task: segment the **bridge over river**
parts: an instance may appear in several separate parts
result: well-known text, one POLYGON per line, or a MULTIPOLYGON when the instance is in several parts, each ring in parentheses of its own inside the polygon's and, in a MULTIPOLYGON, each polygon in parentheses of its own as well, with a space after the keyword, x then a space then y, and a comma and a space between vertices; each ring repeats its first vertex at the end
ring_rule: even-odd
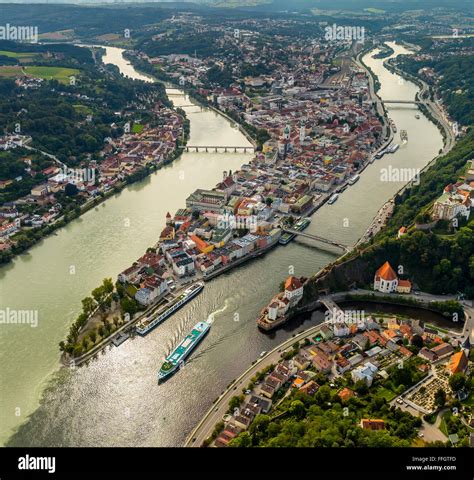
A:
POLYGON ((187 152, 192 151, 198 152, 201 151, 209 152, 210 151, 218 152, 220 151, 225 153, 232 152, 236 153, 239 152, 247 153, 248 152, 255 152, 255 146, 240 146, 218 145, 184 145, 180 147, 187 152))
POLYGON ((286 228, 282 228, 282 231, 307 238, 337 247, 348 252, 352 250, 352 247, 350 247, 341 243, 331 240, 325 238, 320 236, 303 232, 290 228, 284 227, 286 228))
POLYGON ((415 100, 385 100, 384 98, 383 103, 398 104, 415 104, 417 105, 423 103, 423 102, 415 100))

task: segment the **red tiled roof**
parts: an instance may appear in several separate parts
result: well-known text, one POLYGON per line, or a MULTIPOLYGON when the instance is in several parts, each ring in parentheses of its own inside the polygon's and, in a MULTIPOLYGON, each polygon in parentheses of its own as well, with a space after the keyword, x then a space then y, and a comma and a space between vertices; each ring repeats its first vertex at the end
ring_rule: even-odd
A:
POLYGON ((387 261, 377 270, 376 275, 386 281, 391 281, 397 279, 397 276, 395 272, 388 261, 387 261))
POLYGON ((285 283, 285 290, 293 291, 299 288, 301 288, 302 285, 300 280, 297 277, 291 276, 289 277, 288 277, 285 283))

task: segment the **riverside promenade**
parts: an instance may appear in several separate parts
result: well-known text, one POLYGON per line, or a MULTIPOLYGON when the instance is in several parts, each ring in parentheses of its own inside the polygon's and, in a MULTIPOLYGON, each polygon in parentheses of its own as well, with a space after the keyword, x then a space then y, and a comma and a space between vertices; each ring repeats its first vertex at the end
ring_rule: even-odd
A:
MULTIPOLYGON (((228 387, 217 399, 202 419, 190 433, 184 445, 186 447, 200 447, 207 438, 211 436, 215 426, 228 413, 229 402, 233 396, 238 396, 256 374, 269 366, 282 360, 282 354, 296 342, 300 342, 306 338, 317 334, 322 327, 331 323, 333 319, 329 319, 315 326, 309 328, 291 337, 260 358, 236 379, 228 387)), ((465 319, 462 331, 458 332, 450 331, 450 335, 463 343, 467 338, 474 345, 474 302, 463 302, 465 313, 465 319)), ((427 294, 421 292, 416 295, 400 295, 394 294, 394 297, 410 297, 420 302, 422 308, 429 308, 430 303, 434 301, 441 301, 452 300, 456 296, 448 295, 444 296, 427 294)), ((381 301, 385 294, 360 289, 347 292, 340 292, 323 297, 328 301, 320 301, 330 307, 334 301, 340 300, 348 293, 352 295, 374 293, 381 301)))
POLYGON ((250 383, 251 379, 260 371, 271 365, 279 362, 282 358, 282 353, 296 342, 303 340, 307 337, 318 333, 319 331, 327 322, 324 322, 295 335, 276 347, 249 367, 244 373, 231 383, 229 387, 218 398, 200 422, 193 430, 183 446, 190 447, 200 447, 204 441, 210 436, 216 424, 220 421, 227 412, 229 407, 229 402, 232 397, 240 394, 242 390, 250 383))

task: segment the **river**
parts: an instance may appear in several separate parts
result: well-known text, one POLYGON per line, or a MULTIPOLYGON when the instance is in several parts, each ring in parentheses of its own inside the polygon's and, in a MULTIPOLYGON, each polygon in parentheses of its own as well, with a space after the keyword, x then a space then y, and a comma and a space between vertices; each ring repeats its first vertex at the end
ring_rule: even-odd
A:
MULTIPOLYGON (((164 223, 165 214, 183 206, 186 196, 197 187, 213 187, 225 170, 235 169, 252 157, 247 154, 186 153, 175 162, 140 183, 130 187, 59 231, 1 270, 2 296, 11 308, 39 310, 38 328, 26 326, 3 326, 0 330, 1 380, 1 442, 17 446, 178 446, 226 386, 257 358, 261 351, 269 350, 293 334, 321 321, 323 313, 317 312, 292 322, 276 332, 264 334, 257 330, 255 320, 258 312, 278 290, 279 283, 292 271, 297 275, 311 275, 335 258, 337 251, 302 239, 277 248, 258 259, 207 283, 203 293, 144 338, 130 339, 118 348, 111 347, 88 365, 74 370, 59 368, 57 343, 63 338, 80 307, 80 300, 107 275, 113 277, 155 241, 164 223), (156 374, 165 356, 197 321, 208 318, 215 319, 211 331, 183 368, 167 382, 157 386, 156 374), (70 275, 70 265, 75 265, 76 275, 70 275)), ((352 245, 362 235, 381 205, 401 187, 403 182, 380 182, 381 169, 390 167, 421 168, 433 158, 443 145, 438 129, 422 115, 420 120, 415 120, 416 106, 405 106, 388 110, 398 128, 407 129, 409 142, 392 155, 387 155, 368 167, 355 185, 347 189, 333 205, 326 205, 315 213, 308 231, 352 245)), ((222 117, 211 111, 197 107, 185 107, 191 123, 191 144, 221 143, 231 145, 247 145, 247 140, 222 117)), ((366 55, 364 61, 380 78, 382 99, 413 99, 417 90, 414 84, 405 81, 400 85, 399 78, 385 69, 381 61, 366 55)), ((108 48, 104 61, 116 64, 127 76, 139 76, 123 59, 118 49, 108 48)), ((192 101, 176 89, 168 89, 175 105, 189 105, 192 101)), ((392 44, 395 54, 408 53, 403 47, 392 44)))

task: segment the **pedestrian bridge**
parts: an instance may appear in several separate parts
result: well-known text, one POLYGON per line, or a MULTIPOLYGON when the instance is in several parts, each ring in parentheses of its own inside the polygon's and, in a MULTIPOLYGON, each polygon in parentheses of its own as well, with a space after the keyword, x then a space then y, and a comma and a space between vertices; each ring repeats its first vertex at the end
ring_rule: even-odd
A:
POLYGON ((282 228, 282 231, 307 238, 337 247, 348 252, 352 250, 352 247, 350 247, 341 243, 331 240, 325 238, 320 236, 303 232, 290 228, 282 228))
POLYGON ((319 300, 322 305, 330 312, 336 317, 340 318, 344 318, 344 312, 334 301, 331 297, 327 296, 323 297, 320 297, 319 300))

